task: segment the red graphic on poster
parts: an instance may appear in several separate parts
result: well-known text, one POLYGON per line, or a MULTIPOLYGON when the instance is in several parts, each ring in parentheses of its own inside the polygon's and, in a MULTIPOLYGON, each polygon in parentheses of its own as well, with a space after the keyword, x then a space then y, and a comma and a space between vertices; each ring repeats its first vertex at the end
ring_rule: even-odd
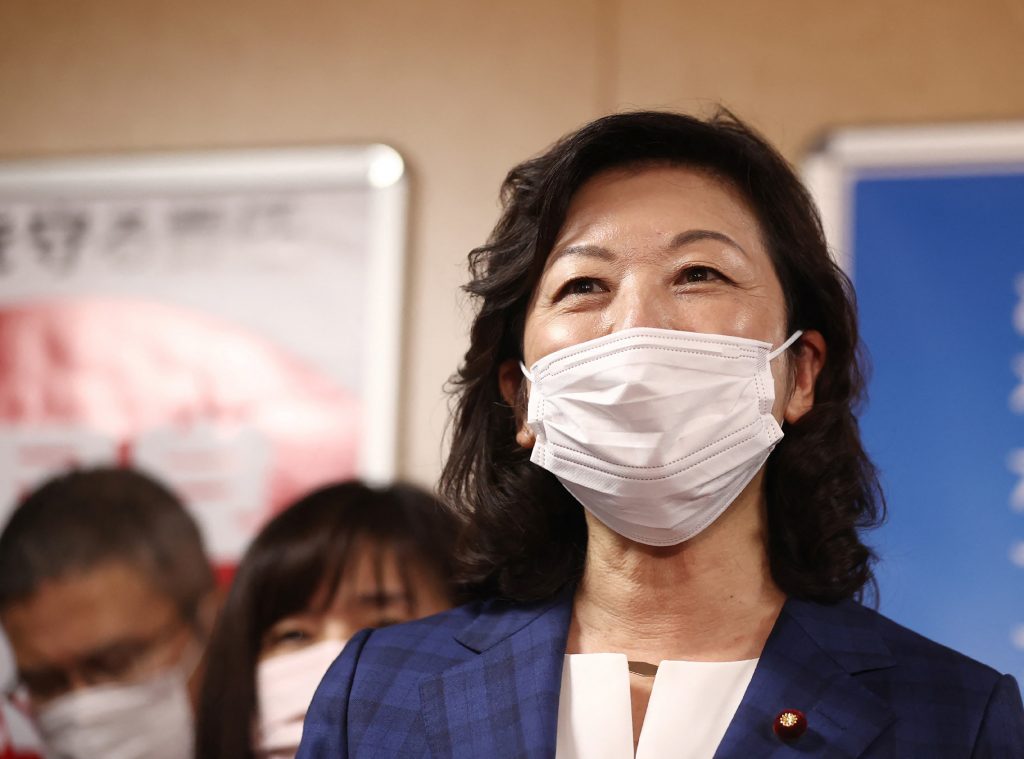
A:
POLYGON ((279 346, 227 322, 176 306, 135 299, 76 298, 0 308, 0 477, 9 491, 0 494, 7 507, 41 478, 67 466, 117 462, 136 465, 156 475, 178 491, 195 512, 215 561, 229 563, 238 558, 249 538, 270 513, 318 484, 355 475, 360 435, 359 403, 354 396, 279 346))
POLYGON ((0 759, 44 759, 44 750, 32 724, 27 702, 16 694, 12 696, 0 695, 0 759))

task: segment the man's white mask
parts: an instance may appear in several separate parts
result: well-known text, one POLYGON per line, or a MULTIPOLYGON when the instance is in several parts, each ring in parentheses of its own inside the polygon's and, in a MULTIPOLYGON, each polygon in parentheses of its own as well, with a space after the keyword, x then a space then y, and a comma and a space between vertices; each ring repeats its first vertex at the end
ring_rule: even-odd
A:
POLYGON ((190 759, 194 753, 194 726, 185 675, 178 667, 137 683, 100 685, 70 692, 45 705, 38 711, 37 722, 50 759, 190 759))

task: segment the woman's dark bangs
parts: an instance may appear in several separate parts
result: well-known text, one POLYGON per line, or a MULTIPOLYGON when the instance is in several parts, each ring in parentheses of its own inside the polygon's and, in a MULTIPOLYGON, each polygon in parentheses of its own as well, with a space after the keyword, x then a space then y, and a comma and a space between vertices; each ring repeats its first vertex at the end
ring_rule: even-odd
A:
POLYGON ((306 605, 308 608, 314 596, 319 596, 319 603, 312 610, 318 613, 325 611, 336 597, 343 581, 362 547, 361 532, 353 530, 339 529, 331 540, 332 548, 321 563, 320 581, 306 605))
MULTIPOLYGON (((412 574, 413 568, 425 572, 429 567, 415 547, 412 540, 404 539, 394 543, 392 548, 405 601, 410 614, 415 616, 419 600, 412 574)), ((383 593, 383 552, 378 548, 374 561, 377 574, 378 591, 383 593)))
POLYGON ((328 603, 341 581, 346 558, 349 553, 350 536, 341 531, 320 528, 292 538, 281 545, 263 550, 259 557, 258 566, 254 568, 254 584, 256 588, 255 615, 257 629, 264 633, 280 619, 307 611, 318 594, 325 596, 328 603))
POLYGON ((433 568, 429 561, 417 547, 415 537, 408 535, 388 532, 383 534, 369 529, 353 536, 346 567, 351 565, 354 560, 368 552, 374 579, 374 593, 383 606, 390 593, 385 580, 388 564, 393 561, 398 575, 402 596, 410 614, 415 614, 419 600, 413 573, 418 570, 424 572, 435 571, 438 577, 442 576, 439 568, 433 568))
MULTIPOLYGON (((406 564, 423 560, 414 546, 415 538, 395 523, 395 509, 400 507, 394 495, 378 493, 374 499, 368 493, 365 501, 354 500, 344 512, 344 517, 323 532, 332 534, 327 540, 331 549, 321 551, 321 556, 327 557, 320 563, 319 576, 321 580, 316 589, 321 605, 326 608, 336 596, 344 579, 358 560, 368 551, 374 578, 374 591, 381 600, 386 596, 385 574, 387 561, 392 557, 396 562, 406 599, 411 605, 415 592, 409 579, 406 564)), ((415 521, 410 513, 401 523, 415 521)), ((324 611, 321 607, 313 611, 324 611)))

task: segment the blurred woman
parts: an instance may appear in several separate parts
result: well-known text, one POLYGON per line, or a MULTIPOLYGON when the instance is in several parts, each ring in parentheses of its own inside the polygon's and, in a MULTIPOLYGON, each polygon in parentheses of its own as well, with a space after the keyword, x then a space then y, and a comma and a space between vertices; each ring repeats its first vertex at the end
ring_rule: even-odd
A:
POLYGON ((197 733, 197 759, 240 759, 293 757, 299 743, 305 711, 323 674, 351 636, 366 627, 381 627, 449 609, 455 596, 450 565, 456 526, 452 516, 430 495, 406 484, 377 489, 351 481, 315 491, 278 515, 259 533, 241 561, 208 651, 207 671, 200 694, 197 733))

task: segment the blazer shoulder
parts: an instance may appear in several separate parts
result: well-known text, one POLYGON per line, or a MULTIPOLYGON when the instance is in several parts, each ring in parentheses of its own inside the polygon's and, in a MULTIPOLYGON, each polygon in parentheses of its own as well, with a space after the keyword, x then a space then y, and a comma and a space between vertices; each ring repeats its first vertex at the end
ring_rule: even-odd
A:
POLYGON ((549 598, 531 602, 491 599, 476 601, 430 617, 377 630, 367 644, 362 656, 386 666, 404 667, 416 660, 419 674, 443 669, 510 638, 524 628, 542 619, 542 634, 557 637, 567 629, 571 607, 571 594, 568 590, 549 598))
POLYGON ((367 629, 359 632, 347 643, 342 653, 334 662, 321 680, 306 714, 300 746, 295 759, 344 759, 348 757, 346 736, 343 728, 347 719, 351 688, 355 670, 362 650, 372 631, 367 629))
POLYGON ((420 745, 422 731, 416 727, 419 716, 419 682, 425 677, 440 671, 462 660, 469 653, 456 643, 454 635, 475 617, 473 606, 464 606, 415 621, 382 628, 362 630, 351 639, 322 679, 307 713, 298 759, 336 759, 367 756, 421 756, 426 749, 420 745), (376 730, 376 725, 386 713, 387 731, 376 730), (401 746, 390 745, 396 739, 401 746))
POLYGON ((869 618, 898 663, 913 672, 930 673, 932 678, 944 680, 949 683, 973 684, 980 690, 989 693, 1004 675, 992 667, 910 629, 874 610, 857 604, 862 614, 869 618))
POLYGON ((978 757, 1024 756, 1024 718, 1018 686, 1014 678, 911 630, 876 611, 850 600, 831 604, 795 601, 785 607, 815 642, 858 683, 873 693, 896 718, 884 745, 901 747, 896 755, 978 757))
POLYGON ((993 668, 905 627, 877 611, 852 600, 823 604, 807 601, 790 601, 786 607, 790 615, 850 673, 885 670, 895 666, 912 677, 921 681, 942 680, 952 683, 968 682, 987 692, 993 688, 1002 675, 993 668))
POLYGON ((454 608, 428 617, 375 629, 361 652, 361 666, 371 665, 397 669, 403 669, 416 661, 415 671, 422 675, 433 669, 443 669, 464 658, 467 652, 457 641, 457 635, 477 618, 480 612, 481 603, 473 603, 454 608))
MULTIPOLYGON (((961 736, 965 749, 969 744, 971 757, 999 757, 1024 756, 1024 711, 1019 686, 1014 678, 968 656, 917 633, 872 610, 865 609, 864 613, 873 619, 879 633, 891 650, 898 665, 889 673, 877 673, 889 678, 876 678, 875 687, 896 701, 912 700, 913 707, 903 711, 905 715, 931 712, 940 724, 947 746, 953 747, 961 736)), ((864 676, 871 679, 873 673, 864 676)))

